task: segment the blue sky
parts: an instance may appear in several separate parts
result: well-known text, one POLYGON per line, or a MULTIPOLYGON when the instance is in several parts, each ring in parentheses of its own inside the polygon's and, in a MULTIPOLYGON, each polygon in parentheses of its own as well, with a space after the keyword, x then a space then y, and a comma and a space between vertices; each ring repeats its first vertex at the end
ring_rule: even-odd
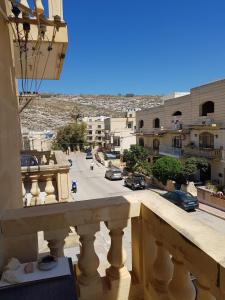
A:
POLYGON ((225 0, 219 0, 91 0, 64 0, 64 11, 65 19, 68 23, 69 33, 69 47, 60 82, 44 81, 42 91, 73 93, 114 94, 131 92, 137 94, 164 94, 174 91, 185 91, 200 84, 225 77, 225 0))

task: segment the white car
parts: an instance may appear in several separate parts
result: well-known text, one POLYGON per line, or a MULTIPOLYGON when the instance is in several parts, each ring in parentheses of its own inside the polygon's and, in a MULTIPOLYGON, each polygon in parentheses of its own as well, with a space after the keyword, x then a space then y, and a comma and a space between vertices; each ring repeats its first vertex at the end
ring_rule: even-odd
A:
POLYGON ((110 169, 106 171, 105 175, 105 179, 106 178, 110 180, 122 180, 122 173, 120 169, 114 168, 110 168, 110 169))

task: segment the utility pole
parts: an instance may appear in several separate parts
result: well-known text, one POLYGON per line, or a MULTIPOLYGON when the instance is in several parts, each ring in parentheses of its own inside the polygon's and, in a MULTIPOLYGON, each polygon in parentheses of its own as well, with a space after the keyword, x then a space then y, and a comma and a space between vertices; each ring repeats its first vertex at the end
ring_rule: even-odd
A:
POLYGON ((0 189, 1 193, 0 206, 0 210, 14 208, 18 208, 23 206, 22 195, 22 185, 21 178, 20 159, 21 137, 18 107, 17 88, 15 72, 15 65, 13 45, 13 37, 12 30, 4 16, 8 16, 10 12, 10 2, 7 0, 2 0, 0 3, 0 37, 1 41, 0 46, 0 189))

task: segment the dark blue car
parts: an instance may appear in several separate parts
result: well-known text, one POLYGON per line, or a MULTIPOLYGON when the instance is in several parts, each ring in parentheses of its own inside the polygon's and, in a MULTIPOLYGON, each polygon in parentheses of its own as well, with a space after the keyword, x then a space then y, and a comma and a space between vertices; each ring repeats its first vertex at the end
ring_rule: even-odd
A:
POLYGON ((188 193, 178 190, 175 190, 171 192, 167 192, 167 193, 162 195, 163 197, 167 199, 173 203, 186 211, 189 211, 194 210, 199 207, 199 202, 197 198, 188 193))

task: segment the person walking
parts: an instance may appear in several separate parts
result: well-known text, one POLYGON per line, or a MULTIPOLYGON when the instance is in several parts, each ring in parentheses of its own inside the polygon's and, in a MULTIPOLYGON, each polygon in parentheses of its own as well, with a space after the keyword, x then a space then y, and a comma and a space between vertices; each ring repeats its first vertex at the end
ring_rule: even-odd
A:
POLYGON ((93 159, 90 165, 90 168, 93 172, 94 166, 94 162, 93 159))

